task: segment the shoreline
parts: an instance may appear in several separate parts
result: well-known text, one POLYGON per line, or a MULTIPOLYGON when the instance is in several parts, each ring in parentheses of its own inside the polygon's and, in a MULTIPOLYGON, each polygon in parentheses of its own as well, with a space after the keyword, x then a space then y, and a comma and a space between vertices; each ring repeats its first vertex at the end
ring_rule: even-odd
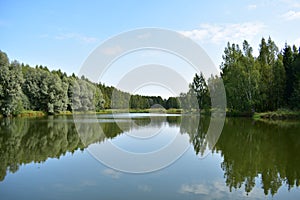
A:
MULTIPOLYGON (((259 112, 251 113, 247 112, 227 111, 226 113, 226 117, 249 118, 256 120, 300 120, 300 111, 284 110, 279 110, 275 111, 271 111, 258 113, 259 112)), ((34 111, 30 110, 26 111, 23 111, 19 114, 15 116, 10 116, 10 118, 21 117, 42 117, 51 115, 58 116, 62 115, 85 114, 102 114, 123 113, 127 113, 128 109, 106 109, 104 110, 99 111, 95 112, 93 111, 81 112, 76 112, 74 113, 70 111, 66 111, 58 113, 53 114, 49 114, 42 111, 34 111)), ((167 109, 169 110, 161 109, 129 109, 129 114, 130 113, 154 113, 177 114, 185 114, 182 109, 167 109)), ((0 115, 0 118, 6 118, 2 115, 0 115)), ((201 112, 201 114, 206 114, 208 113, 201 112)), ((195 111, 191 113, 196 113, 195 111)))
POLYGON ((260 119, 267 120, 299 120, 300 118, 300 111, 295 111, 291 110, 279 109, 281 110, 274 111, 260 112, 256 112, 252 113, 248 112, 228 111, 226 113, 226 117, 239 117, 239 118, 243 117, 247 118, 251 118, 255 120, 262 120, 260 119))
POLYGON ((277 111, 273 111, 258 113, 254 113, 253 118, 256 119, 273 120, 299 120, 300 118, 300 111, 283 110, 279 110, 277 111))

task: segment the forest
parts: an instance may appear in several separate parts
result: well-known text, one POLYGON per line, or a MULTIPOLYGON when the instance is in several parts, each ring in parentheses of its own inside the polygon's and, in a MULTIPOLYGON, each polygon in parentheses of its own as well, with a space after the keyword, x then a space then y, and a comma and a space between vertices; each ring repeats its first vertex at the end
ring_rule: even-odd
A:
POLYGON ((152 96, 132 95, 126 92, 121 91, 111 86, 107 86, 103 83, 93 83, 83 76, 79 78, 74 73, 70 76, 60 70, 54 70, 50 71, 46 66, 38 66, 32 67, 16 61, 10 61, 6 53, 0 51, 0 113, 4 116, 15 116, 25 110, 42 111, 49 114, 53 114, 63 111, 83 111, 94 110, 98 111, 113 108, 120 109, 124 108, 139 109, 148 109, 158 104, 167 109, 173 108, 209 110, 211 107, 210 94, 217 95, 211 91, 223 82, 225 87, 227 102, 227 110, 230 112, 245 112, 252 113, 257 112, 274 111, 281 109, 300 110, 300 56, 299 49, 295 45, 291 46, 287 44, 280 51, 270 36, 266 41, 263 37, 259 46, 259 54, 256 58, 253 54, 253 49, 246 40, 242 43, 242 48, 237 44, 232 44, 228 43, 223 55, 223 61, 220 66, 220 74, 205 79, 202 73, 196 74, 191 82, 189 91, 185 93, 181 93, 179 97, 172 97, 165 99, 159 96, 152 96))
POLYGON ((145 109, 157 104, 161 105, 166 108, 180 108, 175 97, 171 97, 166 100, 159 96, 152 96, 132 95, 126 92, 121 91, 111 86, 107 86, 101 83, 93 83, 84 77, 77 77, 74 73, 70 76, 60 70, 56 70, 50 71, 46 66, 39 66, 31 67, 17 61, 10 62, 5 52, 0 51, 0 113, 4 116, 14 116, 25 110, 42 111, 49 114, 53 114, 62 111, 83 111, 94 110, 98 111, 113 108, 120 109, 124 108, 141 109, 145 109), (111 102, 112 95, 114 95, 113 106, 111 102))
MULTIPOLYGON (((295 45, 291 46, 287 44, 280 51, 270 36, 267 41, 262 37, 259 47, 259 54, 256 58, 253 54, 253 49, 246 40, 242 43, 242 48, 237 44, 232 44, 228 43, 223 55, 223 61, 220 66, 220 76, 212 76, 206 80, 202 74, 196 74, 190 86, 190 90, 186 93, 181 94, 182 100, 179 102, 183 102, 189 99, 187 96, 196 95, 200 109, 210 108, 210 92, 221 84, 220 77, 223 82, 225 87, 228 113, 233 112, 248 113, 274 111, 281 109, 292 110, 300 110, 300 50, 295 45)), ((214 96, 217 93, 213 92, 214 96)), ((186 103, 190 105, 193 103, 186 103)))
POLYGON ((220 67, 221 69, 221 76, 225 85, 227 100, 227 108, 232 110, 257 112, 272 111, 284 108, 287 109, 300 110, 300 57, 299 50, 295 45, 291 46, 285 43, 285 47, 280 51, 270 36, 267 41, 263 37, 259 46, 259 55, 256 57, 253 56, 253 49, 246 40, 242 45, 242 49, 236 44, 228 44, 224 51, 223 61, 220 67))

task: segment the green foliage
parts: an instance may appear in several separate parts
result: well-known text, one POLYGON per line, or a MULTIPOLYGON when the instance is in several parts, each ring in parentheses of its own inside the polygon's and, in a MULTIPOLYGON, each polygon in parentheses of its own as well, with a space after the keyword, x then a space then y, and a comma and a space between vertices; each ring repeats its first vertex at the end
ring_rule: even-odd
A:
POLYGON ((210 124, 209 118, 205 118, 194 115, 190 116, 182 116, 180 127, 180 133, 189 133, 190 141, 193 145, 195 154, 203 156, 207 148, 220 153, 222 157, 221 167, 224 172, 224 176, 226 184, 230 191, 240 188, 243 188, 248 195, 255 187, 257 179, 262 184, 262 188, 265 194, 275 195, 282 185, 288 186, 289 190, 293 187, 299 187, 300 175, 300 167, 299 169, 300 157, 296 155, 299 150, 300 140, 299 134, 300 128, 299 123, 289 123, 285 122, 272 124, 256 121, 254 124, 252 120, 243 118, 230 118, 226 119, 222 133, 215 146, 210 145, 213 140, 207 132, 210 124), (194 124, 198 124, 197 128, 194 124))
POLYGON ((239 110, 245 112, 250 112, 255 109, 255 105, 258 97, 258 90, 260 75, 258 69, 258 67, 252 54, 252 49, 246 40, 243 44, 243 52, 238 45, 228 43, 227 47, 225 49, 223 59, 224 60, 220 67, 222 71, 221 76, 223 79, 225 87, 227 99, 228 109, 233 111, 234 110, 239 110))
POLYGON ((203 109, 207 111, 210 107, 211 106, 210 95, 207 83, 202 73, 202 72, 199 74, 195 74, 193 81, 189 86, 189 91, 186 93, 181 93, 178 99, 180 103, 178 103, 185 112, 194 111, 198 111, 203 109))
POLYGON ((254 125, 252 120, 240 119, 232 119, 226 120, 222 133, 215 147, 215 151, 221 151, 223 156, 223 161, 221 166, 224 171, 224 176, 226 180, 226 185, 231 189, 229 190, 240 188, 244 185, 245 191, 247 194, 255 187, 255 179, 260 176, 261 182, 265 195, 275 195, 282 185, 287 185, 289 189, 295 186, 299 187, 300 174, 299 166, 300 160, 297 154, 300 145, 299 134, 298 133, 300 129, 299 123, 290 125, 287 123, 280 124, 277 122, 274 124, 266 124, 262 122, 256 122, 254 125))
POLYGON ((62 81, 57 74, 48 72, 49 71, 39 68, 34 69, 32 68, 26 71, 28 72, 24 74, 25 80, 23 86, 23 90, 29 100, 30 104, 30 108, 34 110, 41 110, 51 114, 66 109, 67 95, 66 90, 67 92, 67 84, 62 81))
POLYGON ((179 104, 172 97, 166 101, 159 96, 152 96, 132 95, 117 89, 111 86, 106 86, 100 83, 93 83, 84 77, 78 78, 73 74, 70 76, 60 70, 55 70, 51 71, 45 66, 38 65, 33 68, 28 65, 20 64, 16 61, 10 63, 6 54, 0 51, 0 114, 7 116, 17 115, 24 110, 42 111, 49 114, 61 113, 68 111, 94 111, 98 112, 104 109, 109 109, 113 108, 120 109, 148 109, 154 106, 159 105, 163 107, 175 108, 179 108, 179 104))
POLYGON ((197 111, 199 110, 199 106, 197 98, 194 92, 193 93, 190 85, 190 90, 186 93, 181 93, 179 97, 180 104, 182 109, 185 111, 183 112, 188 112, 197 110, 197 111))
POLYGON ((259 55, 256 59, 252 54, 252 49, 246 40, 243 44, 243 52, 239 47, 239 45, 229 43, 225 49, 221 66, 221 76, 224 82, 227 99, 227 107, 230 112, 247 112, 252 113, 256 111, 260 112, 269 111, 273 111, 282 108, 299 109, 299 95, 300 63, 299 52, 294 45, 292 49, 288 44, 280 53, 274 41, 269 37, 267 42, 263 37, 259 46, 259 55))
POLYGON ((23 78, 20 65, 17 61, 12 61, 14 62, 10 63, 6 54, 0 51, 0 113, 5 116, 10 116, 19 114, 23 109, 23 104, 22 99, 23 95, 21 87, 23 80, 23 78))
POLYGON ((149 103, 147 99, 147 98, 144 97, 140 95, 131 95, 130 102, 130 108, 133 109, 144 109, 149 108, 149 103))
POLYGON ((193 79, 193 81, 191 85, 191 92, 194 93, 197 98, 198 102, 199 109, 203 109, 208 107, 209 105, 209 93, 207 84, 205 79, 201 71, 200 75, 196 74, 195 75, 193 79))
POLYGON ((180 107, 180 103, 178 99, 179 98, 173 97, 169 97, 167 101, 166 102, 166 109, 173 109, 171 108, 175 109, 179 109, 180 107))
POLYGON ((256 110, 272 110, 276 109, 274 105, 274 97, 275 99, 274 90, 275 89, 274 84, 276 80, 274 78, 274 66, 277 58, 278 50, 277 46, 275 44, 271 39, 270 36, 267 43, 266 43, 263 37, 260 45, 259 54, 257 60, 259 67, 259 71, 261 76, 260 81, 259 87, 260 94, 259 98, 260 103, 257 107, 258 109, 256 110))
POLYGON ((10 116, 17 115, 24 110, 29 110, 42 111, 51 114, 69 111, 90 111, 94 110, 98 112, 104 109, 134 109, 136 110, 162 107, 166 108, 183 109, 188 111, 209 110, 212 101, 217 105, 221 105, 221 102, 215 102, 225 100, 217 97, 225 95, 220 94, 222 83, 224 83, 227 99, 227 107, 229 112, 248 113, 272 111, 282 108, 286 108, 299 110, 300 94, 300 55, 296 45, 292 47, 286 44, 285 48, 280 53, 274 41, 269 37, 267 42, 263 37, 259 46, 259 55, 257 58, 253 56, 253 49, 245 39, 241 49, 238 44, 232 44, 228 43, 224 51, 223 59, 220 76, 212 76, 206 81, 202 73, 195 75, 187 93, 181 93, 179 97, 171 97, 167 99, 163 99, 159 96, 152 96, 132 95, 117 89, 111 86, 109 87, 101 83, 92 83, 86 77, 79 78, 74 75, 68 76, 60 70, 50 72, 48 68, 44 66, 36 66, 32 69, 29 65, 19 64, 16 60, 10 63, 6 54, 0 51, 0 113, 4 116, 10 116))

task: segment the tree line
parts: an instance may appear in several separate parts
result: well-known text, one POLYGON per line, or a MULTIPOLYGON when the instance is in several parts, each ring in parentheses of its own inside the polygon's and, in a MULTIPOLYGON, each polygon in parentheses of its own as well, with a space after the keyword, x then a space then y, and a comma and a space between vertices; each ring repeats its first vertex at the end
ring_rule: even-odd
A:
POLYGON ((223 61, 220 67, 221 71, 221 76, 223 80, 226 92, 227 100, 227 107, 229 110, 233 110, 245 112, 257 112, 272 111, 283 108, 298 110, 300 109, 300 55, 299 50, 295 45, 291 46, 286 43, 284 48, 280 51, 270 36, 267 41, 262 37, 259 47, 259 55, 256 57, 253 56, 253 49, 245 39, 241 49, 238 44, 232 44, 228 43, 224 51, 223 61))
POLYGON ((257 112, 274 111, 280 109, 300 110, 300 50, 295 45, 291 46, 287 44, 280 51, 270 36, 267 41, 263 37, 259 46, 259 54, 256 58, 253 54, 253 49, 246 40, 242 43, 242 48, 237 44, 232 44, 228 43, 223 55, 223 61, 220 66, 220 75, 212 76, 206 80, 202 73, 196 74, 187 93, 182 93, 179 98, 184 108, 191 109, 193 105, 197 105, 199 109, 207 109, 211 108, 211 95, 218 95, 218 88, 223 81, 226 93, 227 109, 230 112, 252 113, 257 112), (198 104, 193 100, 193 96, 197 98, 198 104))
POLYGON ((240 112, 249 113, 269 111, 273 111, 284 108, 284 109, 300 110, 300 55, 299 50, 295 45, 291 46, 287 44, 281 51, 269 36, 268 40, 262 38, 259 47, 259 54, 256 58, 253 54, 253 49, 246 40, 242 43, 242 48, 237 44, 232 44, 228 43, 223 55, 223 61, 220 66, 220 74, 210 77, 206 80, 202 73, 195 74, 192 82, 189 86, 188 92, 182 93, 177 97, 171 97, 165 100, 160 96, 151 96, 133 95, 102 83, 94 83, 83 77, 78 77, 73 74, 70 76, 58 70, 49 71, 48 67, 38 66, 34 68, 15 61, 10 62, 7 56, 4 52, 0 51, 0 113, 5 116, 16 115, 25 110, 34 110, 43 111, 51 114, 62 111, 81 111, 109 109, 111 108, 122 109, 148 109, 156 105, 160 105, 167 109, 172 108, 190 110, 207 110, 211 109, 211 98, 218 95, 222 84, 224 83, 226 94, 227 106, 228 112, 240 112))
POLYGON ((70 76, 60 70, 55 70, 51 71, 45 66, 41 66, 30 67, 29 65, 21 64, 17 61, 10 62, 5 52, 0 51, 0 113, 4 116, 15 116, 25 110, 43 111, 47 113, 52 114, 62 111, 83 111, 94 110, 99 111, 103 109, 117 108, 118 109, 126 108, 139 109, 145 109, 150 108, 154 105, 159 104, 166 108, 179 108, 179 105, 174 96, 164 100, 161 96, 152 96, 132 95, 126 92, 121 91, 111 86, 106 86, 101 83, 94 83, 83 77, 77 77, 74 73, 70 76), (112 94, 114 94, 114 100, 112 106, 112 94))

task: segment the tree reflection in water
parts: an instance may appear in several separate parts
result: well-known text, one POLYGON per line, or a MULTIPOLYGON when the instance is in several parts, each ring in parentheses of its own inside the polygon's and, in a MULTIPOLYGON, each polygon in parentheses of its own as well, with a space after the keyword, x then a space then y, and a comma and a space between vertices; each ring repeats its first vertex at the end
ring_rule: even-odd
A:
MULTIPOLYGON (((198 116, 184 116, 180 117, 172 116, 162 118, 158 118, 152 121, 150 125, 159 127, 166 123, 170 126, 180 126, 180 130, 181 134, 189 134, 191 143, 197 155, 202 155, 207 147, 214 152, 220 153, 223 158, 221 165, 223 171, 226 184, 230 190, 240 188, 244 186, 246 194, 251 192, 258 179, 261 184, 265 194, 276 194, 280 187, 285 184, 291 189, 293 187, 298 187, 300 182, 300 158, 298 154, 300 151, 300 123, 280 122, 273 123, 255 122, 249 119, 231 118, 226 119, 225 125, 222 133, 218 141, 214 147, 210 144, 212 140, 207 135, 210 119, 198 116)), ((113 138, 125 131, 137 126, 141 128, 150 124, 150 118, 138 119, 134 119, 135 126, 131 123, 124 121, 121 129, 115 122, 100 123, 103 132, 98 131, 99 123, 77 123, 77 128, 84 131, 85 135, 78 135, 72 117, 64 116, 54 117, 50 117, 41 119, 27 118, 4 119, 0 120, 0 181, 4 181, 7 171, 14 172, 18 171, 20 165, 35 162, 43 162, 50 158, 58 158, 64 155, 68 152, 72 153, 79 149, 83 150, 90 144, 103 141, 107 138, 113 138)))
MULTIPOLYGON (((221 153, 223 160, 221 167, 223 170, 226 183, 230 190, 240 188, 244 185, 247 195, 255 186, 255 179, 260 178, 265 195, 272 194, 276 194, 279 188, 284 184, 288 185, 289 190, 294 186, 298 187, 300 182, 300 158, 298 154, 300 151, 300 122, 282 122, 271 123, 261 122, 255 122, 250 119, 244 119, 231 118, 227 119, 222 133, 218 141, 213 150, 221 153)), ((189 130, 189 125, 194 119, 181 120, 188 124, 181 124, 182 130, 190 135, 191 141, 194 147, 196 154, 203 153, 203 148, 209 141, 206 137, 209 121, 202 117, 196 130, 189 130)))

